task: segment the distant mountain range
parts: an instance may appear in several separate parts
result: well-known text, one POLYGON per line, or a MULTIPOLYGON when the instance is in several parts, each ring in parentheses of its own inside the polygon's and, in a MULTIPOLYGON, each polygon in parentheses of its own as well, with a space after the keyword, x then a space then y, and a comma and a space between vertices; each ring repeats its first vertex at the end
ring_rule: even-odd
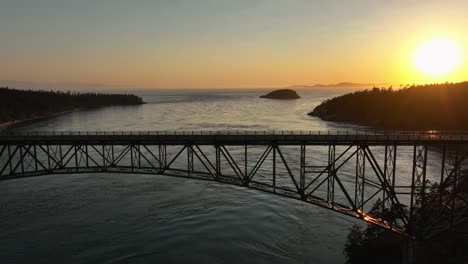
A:
POLYGON ((339 82, 341 83, 333 84, 325 84, 305 85, 295 85, 288 87, 291 88, 369 88, 386 86, 386 84, 382 83, 378 84, 370 83, 361 83, 343 82, 339 82))
MULTIPOLYGON (((0 80, 0 87, 7 87, 26 90, 82 90, 104 90, 115 89, 119 90, 124 89, 124 90, 129 89, 129 87, 116 85, 111 85, 99 83, 53 83, 31 82, 26 81, 6 80, 0 80)), ((326 84, 304 85, 295 85, 285 88, 292 88, 290 89, 299 88, 365 88, 382 87, 386 87, 389 85, 382 83, 359 83, 345 82, 341 82, 336 84, 326 84)))

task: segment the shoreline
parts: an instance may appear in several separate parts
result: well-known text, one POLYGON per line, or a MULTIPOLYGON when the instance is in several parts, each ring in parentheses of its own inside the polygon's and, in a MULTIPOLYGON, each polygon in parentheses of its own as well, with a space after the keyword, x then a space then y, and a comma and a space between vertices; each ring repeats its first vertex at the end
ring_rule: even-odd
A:
POLYGON ((0 132, 3 132, 15 126, 23 124, 27 122, 31 122, 38 121, 42 119, 47 119, 52 118, 56 116, 72 112, 87 109, 85 108, 75 108, 73 109, 67 110, 53 113, 45 115, 37 116, 31 118, 15 120, 2 123, 0 123, 0 132))
MULTIPOLYGON (((115 104, 117 105, 107 105, 92 107, 80 107, 61 111, 39 116, 31 117, 33 118, 22 119, 4 122, 5 123, 0 123, 0 132, 3 132, 13 127, 24 124, 24 123, 31 122, 39 121, 39 120, 52 118, 56 116, 60 115, 77 111, 96 109, 105 107, 114 106, 136 106, 134 105, 121 105, 115 104)), ((142 104, 137 104, 137 106, 148 104, 145 102, 140 103, 142 104)))
POLYGON ((359 121, 345 120, 336 118, 329 118, 325 116, 316 115, 311 113, 306 114, 319 119, 323 121, 328 122, 343 124, 348 124, 360 126, 367 128, 371 130, 394 131, 428 131, 451 132, 468 132, 468 127, 458 126, 460 127, 422 127, 406 125, 396 124, 392 124, 380 125, 377 123, 384 123, 380 122, 375 123, 375 122, 370 123, 363 121, 359 121))
POLYGON ((91 92, 85 93, 53 91, 46 91, 40 90, 36 91, 30 90, 22 90, 5 87, 0 87, 0 102, 2 105, 2 113, 0 113, 0 131, 4 131, 25 123, 53 117, 62 114, 78 110, 89 109, 111 106, 140 105, 145 103, 141 97, 133 94, 113 94, 95 93, 91 92))
POLYGON ((422 85, 416 85, 398 90, 375 88, 371 90, 359 91, 338 96, 325 100, 307 114, 328 122, 349 123, 385 130, 430 130, 453 131, 468 131, 468 124, 464 121, 468 120, 468 112, 464 98, 468 98, 468 81, 467 82, 453 83, 422 85))

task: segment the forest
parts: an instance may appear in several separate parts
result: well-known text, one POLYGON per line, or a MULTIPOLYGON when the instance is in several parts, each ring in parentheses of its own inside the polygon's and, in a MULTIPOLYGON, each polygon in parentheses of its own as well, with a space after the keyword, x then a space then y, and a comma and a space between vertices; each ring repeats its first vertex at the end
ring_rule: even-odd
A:
POLYGON ((23 90, 13 89, 6 87, 0 87, 0 124, 15 121, 31 119, 50 115, 66 111, 77 109, 81 109, 115 105, 136 105, 143 104, 142 98, 135 95, 127 94, 111 94, 67 92, 58 91, 30 90, 23 90))
POLYGON ((452 83, 404 86, 400 89, 384 88, 374 88, 369 90, 359 91, 348 94, 324 101, 312 111, 309 115, 316 116, 327 121, 349 122, 386 129, 429 130, 461 130, 468 129, 468 107, 466 107, 468 95, 468 82, 462 82, 460 83, 452 83))

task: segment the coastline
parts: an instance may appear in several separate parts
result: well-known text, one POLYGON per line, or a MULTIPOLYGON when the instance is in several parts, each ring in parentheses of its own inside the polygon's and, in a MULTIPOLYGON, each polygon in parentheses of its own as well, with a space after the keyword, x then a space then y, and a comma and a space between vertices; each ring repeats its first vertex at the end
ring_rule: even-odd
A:
POLYGON ((0 132, 3 132, 15 126, 23 124, 27 122, 31 122, 38 121, 43 119, 47 119, 52 118, 56 116, 76 111, 87 109, 88 108, 75 108, 73 109, 67 110, 48 114, 46 115, 37 116, 30 118, 25 119, 21 119, 0 123, 0 132))
POLYGON ((336 123, 356 125, 368 128, 372 130, 393 131, 428 131, 451 132, 455 132, 468 131, 468 127, 464 126, 450 126, 446 127, 430 126, 415 126, 412 124, 408 125, 395 123, 390 124, 383 122, 379 120, 371 122, 350 120, 346 119, 342 119, 328 116, 322 116, 311 112, 306 115, 314 117, 326 122, 331 122, 336 123))
POLYGON ((388 88, 374 88, 370 90, 359 91, 338 96, 324 101, 307 114, 329 122, 343 122, 385 130, 413 130, 464 131, 468 130, 468 109, 465 100, 468 96, 468 82, 454 83, 415 85, 395 90, 388 88))
MULTIPOLYGON (((8 122, 0 123, 0 133, 5 131, 13 127, 29 122, 33 122, 51 118, 64 114, 69 113, 76 111, 95 109, 112 106, 120 106, 117 104, 115 105, 107 105, 91 107, 79 107, 61 111, 48 114, 44 115, 40 115, 25 119, 21 119, 9 121, 8 122)), ((136 105, 140 106, 139 105, 147 104, 146 102, 142 102, 142 103, 136 105)), ((125 106, 132 106, 130 105, 122 105, 125 106)))
POLYGON ((55 91, 31 90, 23 90, 6 87, 0 87, 0 103, 1 107, 0 118, 0 131, 6 130, 14 126, 21 124, 55 116, 68 112, 85 109, 92 109, 101 107, 112 106, 141 105, 145 103, 140 96, 132 94, 114 94, 94 93, 90 92, 84 93, 55 91))

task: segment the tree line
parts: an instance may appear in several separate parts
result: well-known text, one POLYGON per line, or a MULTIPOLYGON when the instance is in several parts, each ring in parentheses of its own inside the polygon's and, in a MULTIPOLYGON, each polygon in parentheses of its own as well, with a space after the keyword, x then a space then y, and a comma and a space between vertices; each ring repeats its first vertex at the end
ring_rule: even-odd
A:
POLYGON ((459 83, 453 83, 418 85, 405 86, 400 89, 384 88, 374 88, 369 90, 359 91, 348 94, 324 101, 311 112, 310 115, 316 116, 328 121, 338 121, 351 122, 388 129, 414 129, 457 130, 468 129, 468 107, 466 107, 466 101, 468 97, 468 82, 463 82, 459 83))
POLYGON ((135 95, 127 94, 117 94, 85 93, 56 91, 34 90, 23 90, 13 89, 6 87, 0 87, 0 123, 34 118, 71 110, 81 108, 90 108, 114 105, 137 105, 143 103, 142 98, 135 95))

